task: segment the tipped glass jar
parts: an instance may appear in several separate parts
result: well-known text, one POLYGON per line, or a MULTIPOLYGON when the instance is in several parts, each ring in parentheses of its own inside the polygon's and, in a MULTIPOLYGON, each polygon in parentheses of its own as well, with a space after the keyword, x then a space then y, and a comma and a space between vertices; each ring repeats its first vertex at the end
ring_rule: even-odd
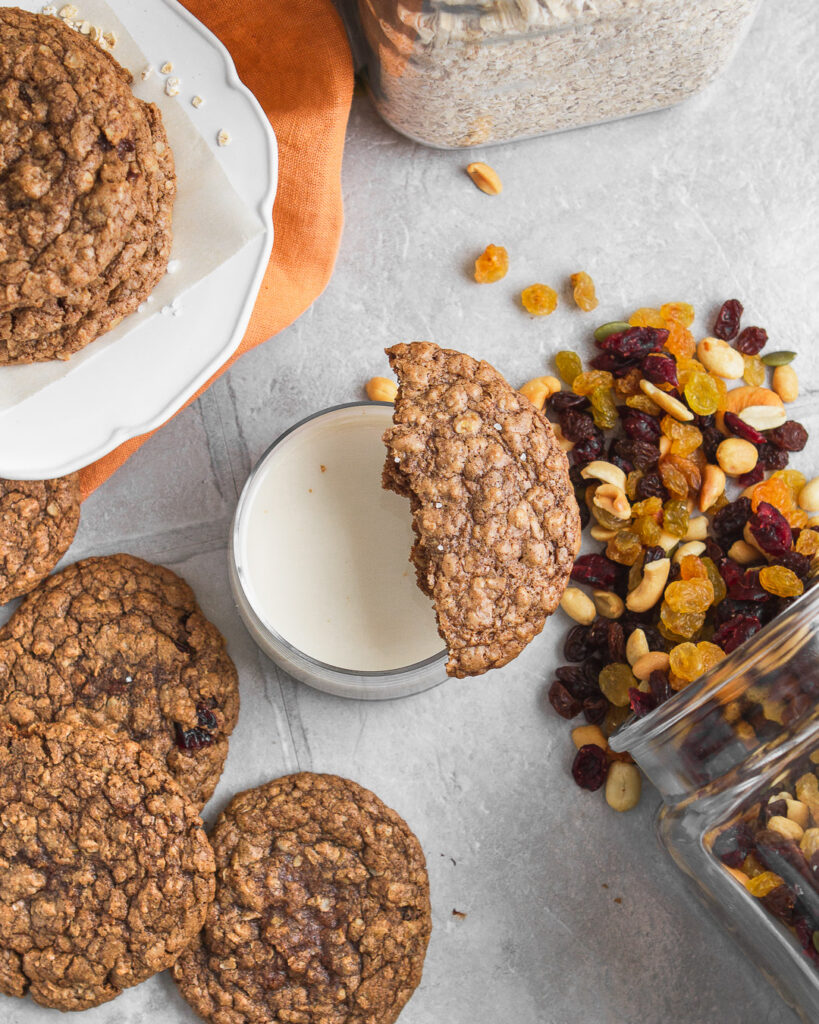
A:
POLYGON ((613 751, 628 751, 664 797, 657 824, 660 840, 708 905, 807 1024, 819 1020, 819 662, 819 586, 797 599, 775 620, 698 681, 644 718, 627 723, 610 741, 613 751))
POLYGON ((670 106, 701 89, 729 63, 758 5, 758 0, 356 0, 364 44, 363 58, 370 91, 379 113, 393 127, 416 141, 444 149, 500 143, 600 122, 670 106))

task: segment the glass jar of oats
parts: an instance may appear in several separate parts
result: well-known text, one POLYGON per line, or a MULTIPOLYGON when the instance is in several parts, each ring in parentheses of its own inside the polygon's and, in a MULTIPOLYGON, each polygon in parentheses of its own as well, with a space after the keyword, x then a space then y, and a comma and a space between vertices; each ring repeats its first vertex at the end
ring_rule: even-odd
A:
POLYGON ((758 6, 760 0, 356 0, 360 35, 358 48, 371 95, 380 114, 394 128, 417 141, 444 149, 500 143, 600 122, 670 106, 702 88, 728 64, 758 6))

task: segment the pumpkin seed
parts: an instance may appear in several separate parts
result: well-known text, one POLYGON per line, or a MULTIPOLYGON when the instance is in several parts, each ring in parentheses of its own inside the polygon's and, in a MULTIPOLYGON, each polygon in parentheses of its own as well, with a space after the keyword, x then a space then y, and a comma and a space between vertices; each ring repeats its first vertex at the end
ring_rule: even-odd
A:
POLYGON ((607 323, 597 328, 594 333, 594 339, 599 342, 604 340, 613 334, 631 329, 631 325, 626 322, 615 322, 607 323))
POLYGON ((774 367, 786 365, 793 361, 796 355, 796 352, 783 350, 782 351, 773 352, 761 357, 762 361, 765 365, 774 367))

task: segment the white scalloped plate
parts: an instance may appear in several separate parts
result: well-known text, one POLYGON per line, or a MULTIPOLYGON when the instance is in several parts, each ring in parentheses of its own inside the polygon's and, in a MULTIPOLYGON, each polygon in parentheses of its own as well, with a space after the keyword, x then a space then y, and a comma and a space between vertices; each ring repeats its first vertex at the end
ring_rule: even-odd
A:
MULTIPOLYGON (((230 55, 217 38, 175 0, 108 0, 111 8, 155 68, 172 58, 188 92, 206 96, 206 103, 190 118, 215 155, 233 188, 260 221, 259 230, 236 253, 183 293, 181 316, 153 314, 131 332, 107 346, 105 337, 82 351, 93 356, 78 362, 71 372, 0 411, 0 478, 43 479, 64 475, 85 466, 127 440, 158 427, 173 415, 237 348, 247 326, 273 244, 272 210, 277 180, 277 145, 269 120, 251 92, 241 83, 230 55), (219 148, 215 138, 222 128, 230 130, 232 144, 219 148)), ((15 0, 15 5, 40 12, 43 1, 15 0)), ((0 367, 1 374, 27 368, 0 367)))

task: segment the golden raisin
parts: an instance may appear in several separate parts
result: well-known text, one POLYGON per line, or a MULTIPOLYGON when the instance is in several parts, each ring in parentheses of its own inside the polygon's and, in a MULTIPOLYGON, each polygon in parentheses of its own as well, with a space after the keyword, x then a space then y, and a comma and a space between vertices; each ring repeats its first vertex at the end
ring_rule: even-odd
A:
POLYGON ((676 455, 686 457, 690 455, 702 445, 702 433, 698 428, 687 423, 680 422, 669 415, 665 415, 660 423, 662 433, 672 440, 671 452, 676 455))
POLYGON ((806 529, 801 531, 795 545, 795 550, 801 554, 812 556, 819 552, 819 532, 812 529, 806 529))
POLYGON ((596 387, 590 396, 593 419, 596 426, 601 429, 612 429, 619 423, 620 419, 617 409, 613 399, 611 389, 606 387, 596 387))
POLYGON ((475 261, 475 280, 479 283, 493 283, 502 279, 508 271, 509 263, 507 250, 503 247, 490 244, 475 261))
POLYGON ((573 381, 571 386, 575 394, 583 396, 591 395, 598 388, 602 388, 611 389, 613 385, 613 376, 609 371, 590 370, 579 374, 573 381))
POLYGON ((778 565, 771 565, 761 569, 759 575, 760 584, 768 592, 781 597, 793 597, 801 595, 804 589, 803 583, 793 571, 784 566, 778 565))
POLYGON ((694 636, 702 627, 705 621, 705 613, 693 613, 675 612, 664 600, 661 606, 661 623, 675 636, 687 639, 694 636))
POLYGON ((783 884, 783 879, 772 871, 765 871, 750 879, 746 886, 747 890, 754 896, 760 899, 764 897, 783 884))
POLYGON ((689 524, 689 515, 688 508, 685 501, 677 500, 670 500, 664 504, 663 521, 663 527, 666 532, 676 537, 682 537, 686 534, 689 524))
POLYGON ((521 294, 521 302, 528 313, 537 316, 543 316, 551 314, 556 308, 558 303, 558 297, 556 291, 548 285, 538 283, 530 286, 523 290, 521 294))
POLYGON ((639 369, 633 367, 628 369, 624 375, 614 381, 615 392, 621 397, 637 396, 648 397, 643 395, 639 382, 643 379, 639 369))
POLYGON ((743 379, 748 385, 759 386, 764 385, 766 373, 766 368, 760 357, 756 355, 751 356, 743 355, 745 366, 743 374, 743 379))
POLYGON ((638 685, 629 665, 625 663, 614 662, 603 667, 599 674, 598 680, 600 688, 604 696, 614 705, 620 707, 628 705, 629 701, 629 689, 638 685))
POLYGON ((708 579, 708 572, 702 560, 697 555, 686 555, 680 561, 680 576, 682 580, 701 579, 708 579))
POLYGON ((726 658, 725 652, 717 645, 708 641, 702 641, 697 644, 697 648, 703 660, 703 672, 707 671, 726 658))
POLYGON ((588 272, 582 271, 571 275, 570 280, 573 290, 573 296, 577 305, 582 311, 587 312, 594 310, 599 304, 596 296, 594 283, 588 272))
POLYGON ((661 528, 655 520, 650 516, 640 516, 633 521, 631 528, 639 538, 642 544, 646 547, 652 547, 659 544, 662 534, 661 528))
POLYGON ((713 602, 714 592, 710 581, 706 579, 691 579, 672 582, 666 587, 664 598, 669 607, 675 612, 686 613, 698 613, 707 611, 713 602))
POLYGON ((653 496, 636 503, 632 506, 632 511, 635 516, 655 516, 662 511, 662 501, 659 497, 653 496))
POLYGON ((680 471, 672 464, 668 460, 664 459, 659 462, 659 472, 662 482, 672 497, 685 499, 687 497, 689 488, 686 479, 680 471))
POLYGON ((711 415, 719 409, 721 394, 715 378, 706 373, 694 373, 688 379, 684 386, 684 392, 686 400, 691 410, 699 415, 711 415))
POLYGON ((642 553, 642 547, 639 537, 629 529, 622 529, 607 543, 606 556, 619 564, 630 566, 634 565, 642 553))
POLYGON ((575 351, 563 350, 557 353, 555 357, 555 364, 558 372, 566 384, 571 386, 576 378, 582 371, 582 361, 575 351))
POLYGON ((689 304, 682 302, 670 302, 662 305, 659 310, 660 314, 667 322, 671 321, 684 327, 690 327, 693 322, 695 315, 694 307, 689 304))
POLYGON ((643 307, 634 312, 628 321, 631 326, 646 327, 665 329, 667 325, 665 320, 658 309, 643 307))
POLYGON ((718 605, 727 596, 727 587, 715 563, 711 558, 706 556, 700 560, 705 568, 714 592, 713 606, 718 605))
POLYGON ((767 480, 760 482, 754 489, 751 499, 752 510, 756 512, 760 503, 765 502, 774 506, 785 516, 793 510, 794 505, 791 490, 786 481, 780 476, 774 475, 767 480))
POLYGON ((665 343, 665 348, 677 359, 686 359, 692 357, 696 350, 695 339, 687 327, 672 319, 667 324, 669 335, 665 343))
POLYGON ((673 647, 669 654, 669 666, 672 672, 686 682, 692 682, 702 674, 704 668, 702 655, 695 644, 688 642, 673 647))

